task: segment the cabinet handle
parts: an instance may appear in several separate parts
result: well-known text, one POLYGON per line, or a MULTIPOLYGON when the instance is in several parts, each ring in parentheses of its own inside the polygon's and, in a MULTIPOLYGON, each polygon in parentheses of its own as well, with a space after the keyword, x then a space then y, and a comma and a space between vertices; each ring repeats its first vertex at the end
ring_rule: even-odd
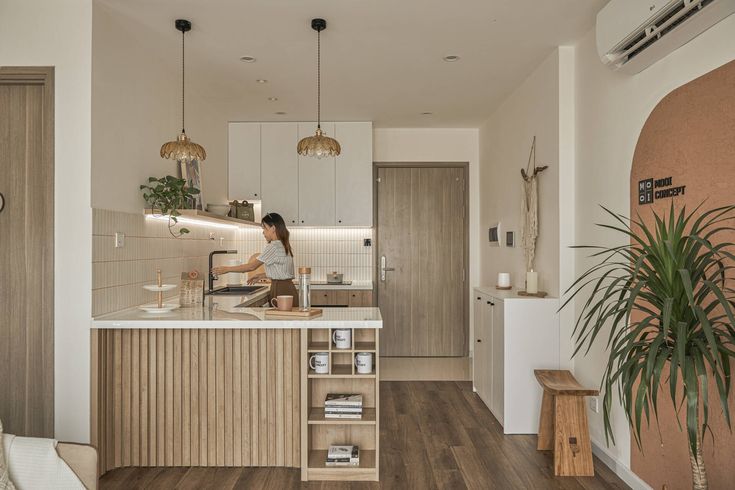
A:
POLYGON ((257 193, 253 193, 255 194, 253 195, 257 197, 259 195, 257 193))
POLYGON ((304 223, 304 220, 301 220, 301 223, 304 223))
POLYGON ((477 342, 480 343, 481 341, 481 339, 477 339, 477 342))
POLYGON ((342 220, 338 220, 339 223, 342 223, 342 220))
POLYGON ((477 300, 481 300, 481 297, 477 297, 477 300))
POLYGON ((493 306, 496 304, 490 301, 487 301, 487 304, 493 306))

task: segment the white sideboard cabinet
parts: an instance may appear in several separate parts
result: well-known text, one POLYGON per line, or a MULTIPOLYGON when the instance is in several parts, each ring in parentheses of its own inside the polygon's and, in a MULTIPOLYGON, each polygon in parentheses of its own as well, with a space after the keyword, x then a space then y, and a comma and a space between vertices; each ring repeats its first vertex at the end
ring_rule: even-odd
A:
POLYGON ((559 369, 559 317, 557 313, 559 302, 557 298, 540 298, 520 297, 513 291, 502 291, 489 287, 480 287, 473 290, 474 329, 473 389, 488 407, 504 429, 504 434, 528 434, 537 433, 541 401, 541 390, 534 376, 534 369, 559 369))

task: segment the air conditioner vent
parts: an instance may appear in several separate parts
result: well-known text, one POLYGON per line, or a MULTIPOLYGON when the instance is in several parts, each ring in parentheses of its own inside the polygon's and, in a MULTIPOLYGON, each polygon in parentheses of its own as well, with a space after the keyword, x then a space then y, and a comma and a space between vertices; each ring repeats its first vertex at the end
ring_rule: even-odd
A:
POLYGON ((636 42, 629 43, 623 50, 624 53, 635 47, 636 48, 627 53, 627 59, 630 60, 677 27, 684 22, 693 16, 698 14, 701 10, 714 1, 714 0, 691 1, 683 0, 676 4, 674 8, 670 10, 648 27, 636 38, 636 42), (648 36, 650 36, 646 41, 639 46, 634 47, 643 40, 648 36))
POLYGON ((596 37, 598 53, 602 62, 611 68, 629 73, 636 73, 659 60, 735 12, 735 0, 612 0, 598 13, 597 20, 596 37))

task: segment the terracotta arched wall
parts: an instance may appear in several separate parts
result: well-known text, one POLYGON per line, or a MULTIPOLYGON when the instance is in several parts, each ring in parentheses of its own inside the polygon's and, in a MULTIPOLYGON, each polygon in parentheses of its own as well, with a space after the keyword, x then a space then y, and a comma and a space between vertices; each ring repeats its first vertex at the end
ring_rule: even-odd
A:
MULTIPOLYGON (((659 213, 668 209, 673 198, 676 205, 692 208, 706 199, 706 208, 735 203, 735 60, 671 92, 654 109, 643 127, 635 150, 630 180, 631 190, 631 216, 638 214, 649 223, 654 209, 659 213), (645 179, 662 179, 672 177, 670 186, 654 188, 653 192, 685 186, 675 197, 655 197, 652 204, 639 204, 639 182, 645 179)), ((654 423, 642 436, 644 454, 640 452, 636 444, 632 442, 631 463, 633 471, 655 489, 661 489, 665 483, 669 490, 691 489, 691 475, 685 432, 680 433, 667 391, 659 397, 661 438, 654 423)), ((704 441, 705 463, 711 489, 735 489, 735 437, 729 431, 720 410, 717 395, 711 395, 710 412, 714 440, 708 435, 704 441)), ((735 397, 731 392, 730 401, 731 414, 735 414, 735 397)), ((716 393, 713 382, 709 393, 716 393)))

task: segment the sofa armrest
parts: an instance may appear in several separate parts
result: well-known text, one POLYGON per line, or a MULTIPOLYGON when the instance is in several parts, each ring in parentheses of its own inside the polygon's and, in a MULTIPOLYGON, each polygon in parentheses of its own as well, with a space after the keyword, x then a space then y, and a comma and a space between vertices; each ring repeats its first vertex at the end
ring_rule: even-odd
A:
POLYGON ((89 490, 97 490, 98 482, 97 452, 95 448, 89 445, 59 442, 56 447, 57 452, 82 482, 89 490))

